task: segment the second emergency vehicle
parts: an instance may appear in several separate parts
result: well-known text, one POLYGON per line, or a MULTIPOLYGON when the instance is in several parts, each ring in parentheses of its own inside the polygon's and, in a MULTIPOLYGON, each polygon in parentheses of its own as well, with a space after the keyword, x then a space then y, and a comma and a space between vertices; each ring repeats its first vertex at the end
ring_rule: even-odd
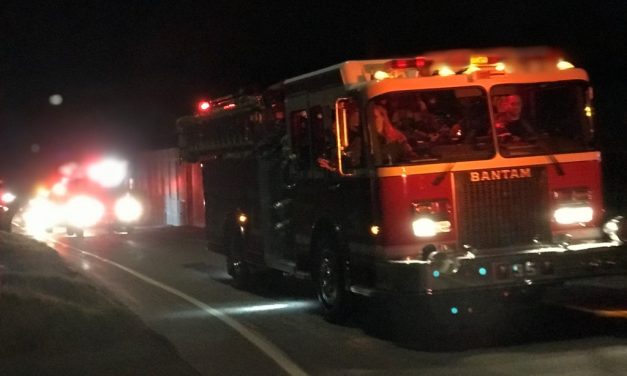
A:
POLYGON ((83 238, 85 230, 99 227, 111 231, 131 232, 139 222, 142 217, 144 208, 140 198, 133 192, 132 179, 129 174, 127 161, 117 158, 98 158, 93 160, 79 164, 73 163, 67 164, 61 167, 59 176, 55 177, 49 188, 41 188, 37 196, 30 204, 26 217, 28 224, 35 228, 44 228, 51 232, 55 227, 63 227, 67 234, 83 238))

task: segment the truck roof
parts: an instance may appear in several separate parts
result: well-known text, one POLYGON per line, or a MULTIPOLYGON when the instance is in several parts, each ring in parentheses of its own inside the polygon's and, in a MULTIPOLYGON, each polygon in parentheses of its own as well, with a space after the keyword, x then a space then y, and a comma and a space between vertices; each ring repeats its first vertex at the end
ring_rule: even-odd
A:
POLYGON ((365 60, 350 60, 311 72, 284 80, 282 84, 288 93, 306 90, 312 88, 321 88, 342 85, 348 86, 380 79, 377 74, 381 73, 380 77, 409 78, 424 76, 472 73, 476 70, 495 70, 520 72, 525 71, 541 71, 567 69, 573 66, 564 59, 564 53, 557 48, 541 46, 520 48, 510 47, 504 47, 481 49, 461 49, 426 52, 420 56, 365 60))

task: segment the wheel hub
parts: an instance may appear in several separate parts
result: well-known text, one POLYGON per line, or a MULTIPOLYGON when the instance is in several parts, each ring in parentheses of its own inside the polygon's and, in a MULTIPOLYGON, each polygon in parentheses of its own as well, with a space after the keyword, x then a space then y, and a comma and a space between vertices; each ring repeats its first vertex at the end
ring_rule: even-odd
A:
POLYGON ((326 303, 330 305, 334 304, 337 297, 337 273, 334 267, 334 263, 331 257, 326 256, 322 258, 320 265, 319 284, 322 299, 326 303))

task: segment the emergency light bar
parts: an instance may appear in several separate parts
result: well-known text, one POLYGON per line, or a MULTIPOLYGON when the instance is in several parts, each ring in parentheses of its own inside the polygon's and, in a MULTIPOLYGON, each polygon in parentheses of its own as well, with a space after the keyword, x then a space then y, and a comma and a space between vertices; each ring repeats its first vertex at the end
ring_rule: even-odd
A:
POLYGON ((493 75, 501 75, 518 71, 563 70, 574 68, 574 65, 562 58, 558 50, 540 47, 542 48, 514 49, 496 49, 480 51, 462 50, 427 53, 424 57, 406 58, 393 59, 385 62, 369 72, 372 79, 379 80, 390 78, 411 78, 436 75, 444 77, 461 74, 478 76, 482 78, 488 78, 493 75))
POLYGON ((496 64, 502 61, 502 57, 493 56, 489 56, 475 55, 470 57, 470 64, 475 65, 491 65, 496 64))
POLYGON ((399 59, 395 59, 388 61, 385 65, 385 69, 401 69, 414 68, 418 69, 428 67, 433 61, 426 59, 422 57, 416 57, 418 58, 399 59))
POLYGON ((126 177, 127 173, 127 163, 124 161, 113 159, 105 159, 90 166, 87 171, 89 178, 107 188, 115 187, 121 184, 126 177))

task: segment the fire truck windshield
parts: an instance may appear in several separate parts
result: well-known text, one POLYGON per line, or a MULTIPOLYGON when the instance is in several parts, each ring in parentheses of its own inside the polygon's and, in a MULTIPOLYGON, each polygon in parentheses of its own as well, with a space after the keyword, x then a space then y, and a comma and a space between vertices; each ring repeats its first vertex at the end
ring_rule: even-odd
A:
POLYGON ((587 94, 587 86, 584 82, 572 81, 568 82, 500 85, 493 88, 491 92, 491 98, 495 129, 499 145, 500 153, 507 157, 526 155, 554 154, 586 151, 592 149, 592 110, 587 94))
POLYGON ((372 135, 376 164, 381 165, 448 162, 469 160, 490 159, 494 154, 494 147, 490 131, 489 111, 486 92, 480 87, 467 87, 463 88, 394 92, 385 94, 372 99, 368 107, 368 121, 372 135))

